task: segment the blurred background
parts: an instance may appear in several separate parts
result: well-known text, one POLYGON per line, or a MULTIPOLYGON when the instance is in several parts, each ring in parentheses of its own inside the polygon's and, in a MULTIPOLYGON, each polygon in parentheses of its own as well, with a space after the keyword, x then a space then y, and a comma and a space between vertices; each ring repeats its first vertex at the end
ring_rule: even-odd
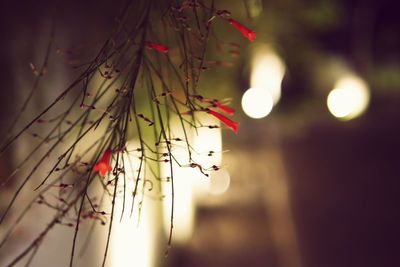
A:
MULTIPOLYGON (((207 181, 183 181, 177 187, 178 202, 173 246, 165 258, 166 240, 164 232, 152 225, 159 225, 163 218, 152 213, 150 205, 142 219, 146 227, 132 228, 128 221, 116 227, 115 244, 112 249, 110 266, 211 266, 332 267, 385 267, 400 266, 399 247, 400 125, 400 19, 398 13, 398 0, 354 0, 215 0, 216 8, 229 10, 233 17, 257 33, 255 41, 250 43, 223 21, 215 22, 215 35, 222 40, 224 47, 210 46, 208 57, 226 63, 205 72, 200 85, 205 94, 217 98, 230 96, 237 113, 234 119, 240 121, 240 129, 237 135, 229 131, 215 131, 194 138, 198 147, 207 150, 223 151, 215 161, 223 167, 207 181)), ((16 1, 3 5, 0 12, 1 50, 0 129, 2 136, 17 108, 18 99, 26 93, 26 87, 33 82, 29 62, 41 62, 49 35, 52 1, 16 1)), ((64 47, 103 39, 111 28, 119 4, 108 1, 69 1, 60 5, 56 31, 57 42, 64 47)), ((32 266, 59 266, 56 261, 64 256, 53 253, 54 243, 62 248, 70 236, 65 234, 66 241, 60 242, 61 234, 46 245, 32 266)), ((31 109, 39 111, 49 97, 53 98, 59 83, 69 79, 60 74, 44 90, 31 109)), ((30 141, 26 141, 19 149, 0 159, 0 174, 3 178, 13 169, 14 161, 30 141)), ((12 192, 13 186, 0 190, 0 211, 12 192)), ((97 266, 92 259, 103 255, 94 251, 79 266, 97 266)), ((9 251, 1 251, 0 265, 4 267, 9 251)), ((51 66, 61 73, 66 66, 59 62, 51 66)), ((18 241, 10 250, 19 250, 18 241)))

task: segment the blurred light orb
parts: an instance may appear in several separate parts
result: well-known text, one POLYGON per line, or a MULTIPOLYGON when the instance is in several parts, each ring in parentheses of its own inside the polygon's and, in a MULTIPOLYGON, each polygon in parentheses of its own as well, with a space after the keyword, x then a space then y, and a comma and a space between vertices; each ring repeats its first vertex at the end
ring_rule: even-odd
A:
MULTIPOLYGON (((158 226, 155 217, 157 214, 158 204, 149 199, 145 199, 142 204, 142 209, 140 212, 137 203, 133 209, 133 213, 127 208, 134 204, 132 194, 127 193, 117 197, 114 206, 114 212, 119 215, 113 216, 113 228, 110 243, 110 254, 112 263, 107 266, 130 267, 128 266, 147 267, 155 266, 156 260, 157 247, 155 243, 158 234, 154 232, 154 228, 158 226)), ((124 185, 126 192, 133 192, 135 189, 137 174, 140 165, 139 152, 131 152, 122 158, 125 168, 126 180, 124 180, 124 185)), ((140 146, 139 141, 135 140, 127 141, 127 151, 134 151, 140 146)), ((142 190, 139 184, 138 193, 142 190)), ((143 173, 139 176, 143 180, 143 173)))
POLYGON ((285 65, 283 61, 275 51, 269 46, 265 44, 260 44, 255 47, 253 52, 254 54, 251 63, 250 87, 255 88, 262 88, 267 90, 270 94, 273 100, 273 104, 275 105, 279 102, 281 95, 281 86, 282 82, 285 72, 285 65))
POLYGON ((227 191, 230 185, 230 176, 227 170, 223 169, 219 170, 211 173, 210 181, 208 189, 208 192, 213 195, 221 195, 227 191))
POLYGON ((274 104, 273 99, 269 91, 262 88, 249 88, 243 95, 241 103, 243 110, 247 116, 256 119, 260 119, 266 117, 272 110, 274 104))
POLYGON ((327 105, 329 110, 332 115, 342 120, 350 120, 359 116, 365 111, 369 103, 370 93, 367 84, 359 77, 352 76, 340 79, 335 85, 334 89, 330 92, 327 98, 327 105))

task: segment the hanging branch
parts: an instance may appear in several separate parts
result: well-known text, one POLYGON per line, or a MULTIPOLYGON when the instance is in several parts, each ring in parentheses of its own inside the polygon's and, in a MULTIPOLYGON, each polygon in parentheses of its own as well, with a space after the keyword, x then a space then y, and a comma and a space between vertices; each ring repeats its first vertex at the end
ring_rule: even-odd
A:
POLYGON ((234 115, 234 110, 225 103, 216 99, 203 97, 198 87, 201 74, 206 68, 207 44, 214 35, 212 27, 216 18, 230 24, 252 42, 256 34, 235 20, 231 19, 228 11, 215 9, 214 1, 186 0, 167 6, 160 5, 151 0, 128 1, 116 19, 114 27, 94 58, 89 62, 74 66, 80 73, 52 102, 18 131, 13 131, 21 121, 21 115, 29 104, 47 67, 53 45, 55 28, 53 24, 44 62, 40 70, 32 69, 39 75, 10 128, 11 136, 0 148, 0 154, 11 148, 21 138, 35 138, 36 145, 18 165, 2 185, 7 183, 19 174, 23 175, 6 209, 0 217, 0 223, 9 222, 11 226, 0 240, 0 250, 6 245, 18 225, 22 224, 27 213, 40 206, 54 211, 53 218, 41 232, 6 266, 13 266, 26 257, 29 265, 49 231, 57 225, 74 229, 69 266, 73 266, 80 227, 86 221, 91 220, 109 226, 102 263, 105 267, 115 212, 115 204, 121 194, 123 198, 121 220, 125 211, 125 195, 132 195, 131 215, 136 204, 136 196, 141 198, 137 207, 139 211, 145 194, 162 198, 161 183, 171 187, 171 211, 168 247, 172 242, 174 215, 174 162, 183 168, 196 168, 207 177, 208 170, 219 170, 218 166, 204 166, 194 161, 191 155, 195 153, 187 134, 190 129, 202 127, 214 128, 219 126, 205 125, 197 118, 196 113, 206 113, 216 118, 233 131, 238 133, 238 123, 226 117, 234 115), (14 221, 10 222, 9 212, 27 184, 34 185, 36 195, 14 221), (187 162, 178 162, 173 149, 178 147, 184 144, 189 156, 187 162), (135 175, 127 175, 126 170, 133 167, 132 158, 139 160, 135 175), (169 164, 169 177, 162 177, 159 164, 169 164), (127 144, 134 137, 140 142, 137 149, 129 150, 127 144), (180 122, 179 126, 171 126, 170 121, 175 116, 180 122), (174 127, 179 127, 184 136, 174 136, 174 127), (131 180, 134 186, 129 193, 127 185, 131 180), (98 195, 91 188, 102 188, 98 195), (44 174, 42 169, 49 165, 49 171, 44 174), (73 99, 67 103, 67 96, 73 99), (39 130, 44 133, 35 134, 39 130), (122 195, 119 189, 122 185, 122 195))

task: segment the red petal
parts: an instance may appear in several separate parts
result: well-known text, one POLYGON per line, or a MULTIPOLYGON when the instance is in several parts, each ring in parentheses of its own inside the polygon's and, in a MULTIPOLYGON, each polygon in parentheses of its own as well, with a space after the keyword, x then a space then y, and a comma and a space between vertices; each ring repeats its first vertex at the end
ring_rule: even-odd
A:
POLYGON ((112 155, 112 150, 108 149, 104 152, 104 153, 102 157, 94 167, 93 169, 94 171, 99 173, 101 175, 99 176, 104 176, 113 169, 109 163, 112 155))
POLYGON ((225 113, 229 115, 234 115, 235 111, 236 110, 226 105, 221 104, 217 102, 213 102, 213 106, 214 105, 220 110, 225 113))
POLYGON ((112 151, 113 150, 107 149, 103 154, 102 158, 99 161, 99 162, 103 162, 107 164, 109 163, 112 153, 112 151))
POLYGON ((106 177, 107 171, 108 170, 103 169, 99 171, 100 176, 104 177, 105 175, 106 177))
POLYGON ((154 49, 161 53, 168 53, 169 51, 169 49, 165 46, 161 44, 157 43, 150 42, 146 42, 145 45, 146 47, 150 49, 154 49))
POLYGON ((110 165, 103 162, 98 163, 95 167, 94 170, 99 173, 100 176, 104 176, 113 169, 112 168, 110 165))
POLYGON ((212 115, 218 119, 222 122, 229 128, 237 134, 238 132, 238 130, 239 122, 236 122, 231 120, 223 115, 212 110, 207 110, 207 114, 208 113, 212 115))
POLYGON ((233 19, 229 19, 229 23, 234 27, 246 38, 251 42, 256 38, 256 33, 245 26, 241 24, 237 21, 233 19))

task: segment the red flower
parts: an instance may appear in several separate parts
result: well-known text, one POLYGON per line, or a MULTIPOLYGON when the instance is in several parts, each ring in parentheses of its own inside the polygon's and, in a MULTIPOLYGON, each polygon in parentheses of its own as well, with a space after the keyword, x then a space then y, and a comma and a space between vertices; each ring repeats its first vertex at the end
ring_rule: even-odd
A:
POLYGON ((150 49, 154 49, 161 53, 168 53, 169 50, 168 47, 165 46, 161 44, 157 43, 150 42, 146 42, 145 45, 146 47, 150 49))
POLYGON ((229 115, 234 115, 235 111, 236 110, 226 105, 221 104, 217 101, 211 101, 211 103, 212 105, 220 110, 225 113, 229 115))
POLYGON ((218 119, 222 122, 229 128, 237 134, 238 132, 238 130, 239 122, 237 122, 233 121, 221 114, 212 110, 207 109, 206 112, 212 115, 218 119))
POLYGON ((99 175, 104 177, 107 173, 111 171, 112 169, 111 165, 109 163, 111 158, 112 152, 110 149, 107 149, 104 153, 102 157, 94 167, 94 171, 99 173, 99 175))
POLYGON ((228 19, 229 23, 234 27, 246 38, 251 42, 256 38, 256 33, 248 28, 241 24, 237 21, 233 19, 228 19))

